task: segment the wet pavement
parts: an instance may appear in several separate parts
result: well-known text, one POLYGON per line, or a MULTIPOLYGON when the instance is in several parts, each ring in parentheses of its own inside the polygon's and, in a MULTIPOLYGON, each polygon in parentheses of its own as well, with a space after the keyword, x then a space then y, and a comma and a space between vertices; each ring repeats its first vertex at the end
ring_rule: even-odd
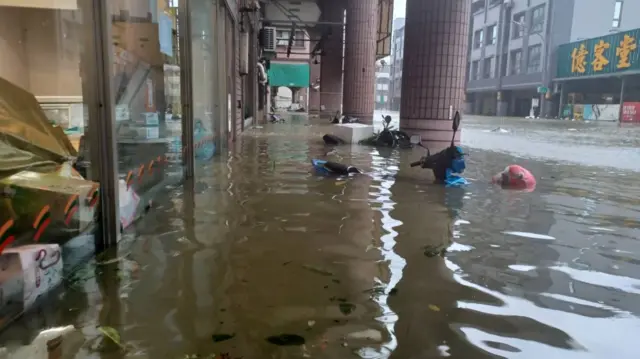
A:
POLYGON ((431 173, 407 165, 422 154, 421 150, 383 151, 361 146, 324 147, 321 140, 327 124, 298 115, 281 124, 269 124, 245 132, 230 155, 198 168, 197 179, 163 195, 149 214, 125 235, 117 254, 102 256, 68 278, 58 301, 25 318, 1 335, 3 341, 24 340, 40 327, 73 324, 80 330, 64 343, 64 358, 207 358, 216 353, 218 358, 491 358, 637 358, 636 334, 640 332, 640 256, 640 185, 636 179, 640 164, 638 128, 586 123, 463 118, 462 142, 468 151, 467 176, 471 183, 466 189, 446 189, 432 184, 431 173), (488 184, 489 177, 511 163, 522 164, 539 178, 534 193, 505 191, 488 184), (348 178, 322 178, 311 172, 310 159, 325 158, 356 165, 368 175, 348 178))

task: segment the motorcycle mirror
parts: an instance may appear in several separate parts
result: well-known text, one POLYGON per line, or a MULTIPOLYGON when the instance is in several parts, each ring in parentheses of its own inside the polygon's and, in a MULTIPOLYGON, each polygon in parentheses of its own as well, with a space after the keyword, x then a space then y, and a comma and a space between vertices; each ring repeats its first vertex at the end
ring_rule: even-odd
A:
POLYGON ((456 112, 453 119, 452 128, 455 133, 458 129, 460 124, 460 120, 461 120, 459 111, 456 111, 456 112))
POLYGON ((421 143, 421 136, 419 135, 412 135, 410 138, 410 143, 414 145, 420 145, 421 143))
POLYGON ((387 124, 388 124, 392 121, 392 117, 389 115, 385 116, 384 115, 384 119, 387 124))

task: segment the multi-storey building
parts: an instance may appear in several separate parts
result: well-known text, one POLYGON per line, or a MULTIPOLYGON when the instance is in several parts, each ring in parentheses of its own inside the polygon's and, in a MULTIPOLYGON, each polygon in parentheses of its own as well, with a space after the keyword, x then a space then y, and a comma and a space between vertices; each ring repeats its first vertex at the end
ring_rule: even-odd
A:
POLYGON ((393 29, 390 66, 391 67, 390 82, 390 88, 389 92, 390 100, 389 109, 399 111, 400 106, 400 102, 402 82, 402 72, 404 48, 404 32, 405 18, 398 18, 393 20, 393 29))
POLYGON ((387 64, 382 63, 377 66, 375 76, 376 76, 375 85, 375 109, 389 109, 390 79, 391 66, 387 64))
POLYGON ((272 87, 271 92, 276 99, 275 107, 286 108, 293 105, 292 109, 303 108, 308 109, 308 91, 310 83, 310 74, 311 40, 307 31, 297 28, 291 37, 291 28, 277 28, 276 35, 276 52, 271 61, 270 76, 271 74, 270 84, 272 87), (291 49, 287 48, 291 39, 291 49))
POLYGON ((556 74, 558 46, 571 41, 581 40, 633 28, 640 27, 640 20, 624 17, 623 13, 632 13, 640 7, 640 1, 630 0, 472 0, 469 42, 469 54, 466 108, 466 113, 507 116, 528 116, 533 109, 535 116, 556 116, 561 99, 560 86, 553 85, 556 74), (638 21, 638 27, 632 24, 638 21))

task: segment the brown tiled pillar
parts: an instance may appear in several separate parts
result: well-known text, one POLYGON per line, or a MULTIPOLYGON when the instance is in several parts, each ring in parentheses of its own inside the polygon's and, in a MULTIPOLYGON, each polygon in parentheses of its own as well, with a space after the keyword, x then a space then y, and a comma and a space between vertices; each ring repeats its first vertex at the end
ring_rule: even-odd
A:
POLYGON ((376 39, 378 26, 378 0, 346 0, 347 16, 345 38, 344 79, 343 94, 343 114, 358 117, 364 123, 372 123, 374 107, 375 79, 375 65, 376 39))
MULTIPOLYGON (((320 66, 320 105, 325 108, 321 115, 328 115, 333 116, 336 112, 341 111, 342 103, 343 77, 342 78, 343 58, 343 34, 344 32, 343 25, 327 25, 326 29, 330 29, 330 34, 323 43, 323 53, 320 66)), ((323 1, 322 18, 324 22, 341 23, 344 21, 344 8, 340 1, 323 1)))
MULTIPOLYGON (((468 29, 470 12, 470 0, 407 0, 406 11, 404 54, 400 116, 400 128, 410 134, 421 134, 424 143, 435 149, 447 146, 452 137, 450 110, 463 112, 465 83, 465 69, 467 58, 468 29)), ((455 140, 459 141, 459 131, 455 140)))

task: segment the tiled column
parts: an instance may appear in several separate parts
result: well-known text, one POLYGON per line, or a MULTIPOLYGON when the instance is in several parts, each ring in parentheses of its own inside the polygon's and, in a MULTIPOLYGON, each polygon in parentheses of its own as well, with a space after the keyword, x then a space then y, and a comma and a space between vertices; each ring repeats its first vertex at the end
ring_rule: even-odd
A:
POLYGON ((345 38, 344 79, 343 94, 343 111, 345 115, 357 117, 364 123, 372 123, 374 107, 376 38, 378 29, 378 0, 346 0, 347 16, 345 38))
MULTIPOLYGON (((424 144, 436 149, 446 147, 450 142, 452 137, 450 110, 464 112, 465 72, 467 53, 468 30, 470 11, 470 0, 407 0, 406 9, 404 56, 402 79, 402 91, 400 115, 400 128, 410 134, 421 134, 424 144)), ((460 131, 455 137, 458 142, 460 131)))
MULTIPOLYGON (((344 31, 342 25, 327 25, 330 30, 330 34, 323 44, 323 54, 320 66, 320 105, 325 107, 321 115, 333 116, 336 112, 341 111, 342 103, 343 77, 342 73, 343 63, 343 35, 344 31)), ((344 8, 340 1, 323 1, 322 17, 323 21, 328 22, 342 23, 344 20, 344 8)))

